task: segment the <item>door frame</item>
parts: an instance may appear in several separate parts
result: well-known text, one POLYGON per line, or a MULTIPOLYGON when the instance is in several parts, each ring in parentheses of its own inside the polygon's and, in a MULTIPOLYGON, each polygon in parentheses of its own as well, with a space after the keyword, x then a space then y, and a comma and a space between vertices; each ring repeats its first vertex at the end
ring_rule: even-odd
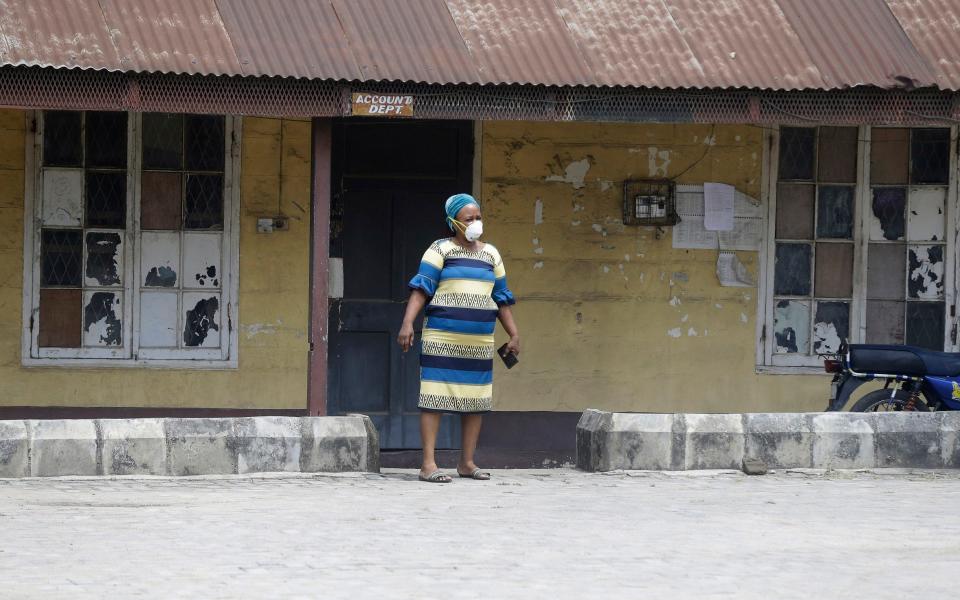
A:
MULTIPOLYGON (((439 192, 450 189, 451 179, 446 177, 435 181, 425 178, 384 176, 349 176, 344 173, 345 145, 350 124, 360 122, 359 118, 316 119, 323 122, 326 128, 318 140, 316 125, 314 140, 314 177, 324 176, 320 162, 327 166, 325 188, 314 181, 315 198, 321 196, 325 202, 315 204, 314 211, 324 211, 325 219, 315 219, 314 223, 325 228, 320 235, 314 232, 311 246, 314 258, 324 252, 322 271, 316 258, 312 262, 311 274, 314 280, 324 280, 311 286, 312 293, 323 293, 323 299, 314 299, 311 304, 311 340, 322 340, 323 349, 322 364, 317 350, 320 344, 312 343, 309 404, 310 414, 331 414, 340 403, 331 395, 337 393, 333 388, 338 379, 331 369, 335 367, 333 342, 337 332, 331 328, 331 312, 337 307, 337 301, 329 297, 330 290, 328 280, 331 257, 342 256, 342 250, 331 232, 334 223, 330 213, 339 210, 337 204, 343 190, 348 188, 352 191, 372 191, 384 189, 395 191, 439 192)), ((460 128, 466 135, 461 135, 459 148, 467 158, 457 162, 454 180, 456 189, 476 192, 479 181, 479 122, 463 120, 419 120, 418 124, 460 128)), ((380 123, 387 125, 400 125, 398 119, 380 119, 362 118, 363 124, 380 123)))

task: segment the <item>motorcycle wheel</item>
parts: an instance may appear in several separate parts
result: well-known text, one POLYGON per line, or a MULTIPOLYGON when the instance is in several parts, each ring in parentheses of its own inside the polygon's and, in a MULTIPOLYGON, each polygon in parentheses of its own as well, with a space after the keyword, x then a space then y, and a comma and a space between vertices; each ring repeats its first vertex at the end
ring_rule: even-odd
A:
MULTIPOLYGON (((856 402, 849 411, 852 412, 900 412, 906 410, 906 405, 910 395, 908 392, 899 389, 891 399, 889 390, 876 390, 865 395, 856 402)), ((930 409, 925 399, 921 393, 921 398, 913 405, 913 411, 918 412, 929 412, 930 409)))

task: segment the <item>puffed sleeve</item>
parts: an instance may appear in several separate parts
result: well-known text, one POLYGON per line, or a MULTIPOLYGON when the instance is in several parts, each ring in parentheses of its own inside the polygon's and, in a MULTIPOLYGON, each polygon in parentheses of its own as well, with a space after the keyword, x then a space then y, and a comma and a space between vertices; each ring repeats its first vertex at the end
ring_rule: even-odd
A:
POLYGON ((429 298, 435 294, 443 266, 444 258, 437 243, 433 243, 427 250, 422 257, 418 272, 411 280, 408 285, 411 290, 418 289, 424 292, 429 298))
POLYGON ((513 294, 509 289, 507 285, 506 273, 503 261, 498 252, 497 255, 497 263, 494 268, 495 281, 491 296, 498 306, 509 305, 514 305, 516 301, 513 294))

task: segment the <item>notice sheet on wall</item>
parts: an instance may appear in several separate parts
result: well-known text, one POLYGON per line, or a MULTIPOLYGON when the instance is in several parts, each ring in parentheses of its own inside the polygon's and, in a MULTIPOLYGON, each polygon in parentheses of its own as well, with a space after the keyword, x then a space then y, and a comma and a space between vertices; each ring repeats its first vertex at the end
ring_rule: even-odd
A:
POLYGON ((751 251, 759 251, 763 232, 760 206, 756 200, 734 189, 733 208, 733 225, 731 230, 718 232, 707 229, 705 222, 706 212, 704 193, 704 185, 681 184, 676 186, 676 204, 680 222, 673 227, 673 247, 680 249, 721 249, 751 251))
POLYGON ((732 231, 734 227, 734 212, 735 188, 730 185, 718 183, 705 183, 703 187, 704 209, 704 225, 707 230, 716 231, 732 231))

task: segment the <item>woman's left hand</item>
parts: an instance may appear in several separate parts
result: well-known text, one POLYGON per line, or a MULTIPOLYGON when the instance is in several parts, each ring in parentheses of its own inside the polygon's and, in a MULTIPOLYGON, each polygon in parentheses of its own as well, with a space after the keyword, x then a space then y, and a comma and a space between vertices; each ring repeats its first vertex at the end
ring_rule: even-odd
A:
POLYGON ((514 336, 508 341, 507 346, 507 351, 514 354, 516 356, 520 356, 520 340, 519 336, 514 336))

